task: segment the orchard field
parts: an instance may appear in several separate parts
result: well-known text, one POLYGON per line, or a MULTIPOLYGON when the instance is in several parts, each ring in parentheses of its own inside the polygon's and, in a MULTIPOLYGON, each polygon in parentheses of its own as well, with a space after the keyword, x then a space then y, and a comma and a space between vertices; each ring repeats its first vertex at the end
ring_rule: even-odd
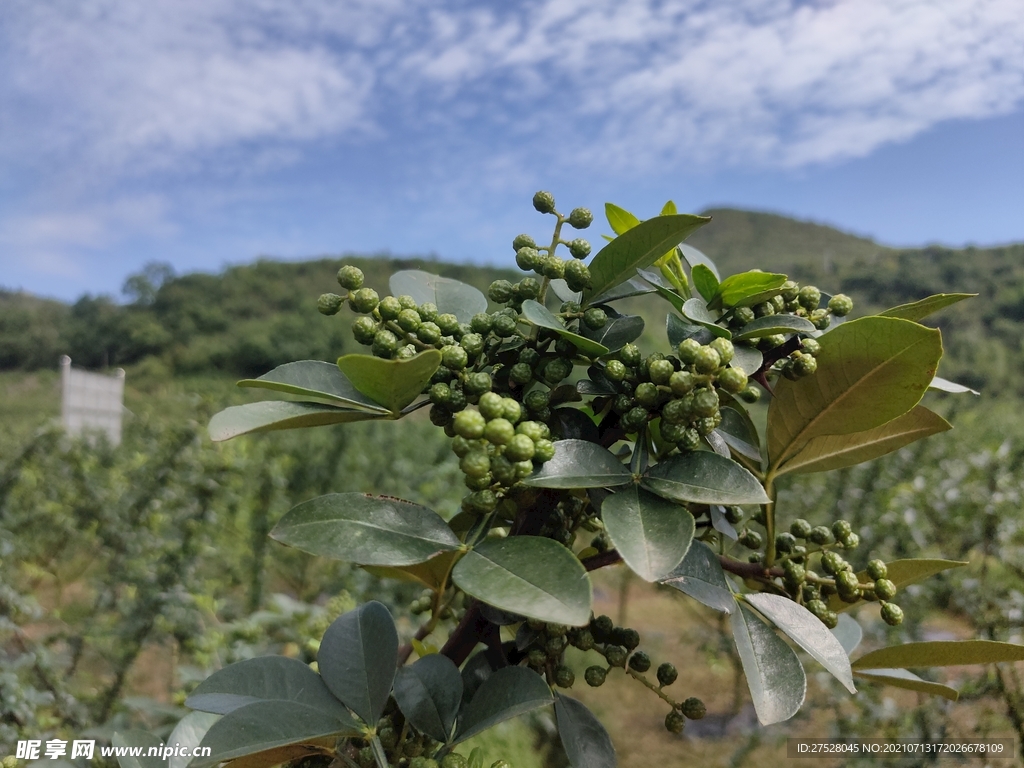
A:
MULTIPOLYGON (((273 432, 214 445, 205 430, 214 412, 259 398, 232 383, 296 359, 330 360, 357 349, 348 328, 352 316, 322 317, 314 307, 342 261, 359 265, 382 294, 390 272, 427 263, 381 257, 235 267, 220 275, 173 275, 155 268, 128 281, 127 305, 89 296, 70 307, 8 292, 0 297, 0 758, 21 738, 110 738, 115 731, 138 726, 164 737, 183 715, 186 695, 210 673, 234 661, 275 653, 313 663, 320 637, 334 618, 371 599, 389 607, 404 642, 422 621, 422 585, 379 578, 367 569, 304 554, 268 539, 268 533, 291 506, 326 493, 369 492, 407 499, 454 518, 465 490, 451 442, 419 411, 402 422, 368 422, 300 432, 273 432), (59 353, 89 367, 125 367, 128 417, 121 446, 71 439, 59 432, 59 353)), ((1024 246, 969 251, 888 249, 823 227, 742 211, 714 211, 715 223, 688 240, 716 260, 724 274, 754 267, 773 269, 855 299, 854 317, 944 291, 980 294, 928 318, 942 329, 945 348, 941 375, 981 391, 981 395, 930 392, 924 402, 956 427, 866 464, 821 474, 787 476, 778 489, 788 509, 814 526, 847 519, 862 541, 850 560, 857 571, 870 560, 931 557, 968 562, 901 590, 902 625, 887 626, 874 603, 855 608, 863 650, 914 640, 983 639, 1024 643, 1024 422, 1018 417, 1024 393, 1024 246)), ((807 705, 789 722, 761 728, 755 718, 726 619, 662 586, 645 583, 620 564, 595 576, 595 611, 639 631, 654 665, 672 662, 689 691, 700 692, 709 713, 676 735, 664 729, 664 704, 614 669, 600 690, 583 682, 596 653, 570 649, 565 662, 576 673, 572 693, 601 716, 626 768, 651 764, 756 765, 785 756, 785 737, 880 736, 927 739, 1024 737, 1024 685, 1019 664, 923 670, 919 693, 859 680, 855 697, 811 663, 807 705)), ((504 758, 518 768, 567 766, 548 711, 505 723, 472 741, 492 760, 504 758)), ((645 317, 640 349, 653 349, 665 336, 664 308, 633 298, 619 308, 645 317)), ((443 273, 482 288, 509 272, 433 263, 443 273)), ((441 630, 423 642, 440 648, 446 638, 441 630)))

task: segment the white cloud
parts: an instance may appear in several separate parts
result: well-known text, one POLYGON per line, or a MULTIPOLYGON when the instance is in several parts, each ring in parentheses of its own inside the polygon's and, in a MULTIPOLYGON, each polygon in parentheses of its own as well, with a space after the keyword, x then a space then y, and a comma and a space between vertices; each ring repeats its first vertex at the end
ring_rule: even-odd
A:
MULTIPOLYGON (((463 0, 219 0, 5 0, 0 37, 0 174, 25 178, 30 214, 0 222, 0 239, 29 253, 53 254, 98 247, 142 231, 165 232, 176 212, 152 196, 131 214, 120 182, 202 174, 263 174, 301 161, 327 142, 356 151, 372 141, 408 143, 421 173, 463 189, 473 167, 475 181, 520 178, 541 162, 570 170, 600 165, 611 173, 722 165, 794 167, 867 155, 887 143, 906 140, 944 121, 1005 115, 1024 106, 1024 36, 1020 0, 600 0, 530 0, 520 3, 468 3, 463 0)), ((38 263, 62 264, 55 255, 38 263)))

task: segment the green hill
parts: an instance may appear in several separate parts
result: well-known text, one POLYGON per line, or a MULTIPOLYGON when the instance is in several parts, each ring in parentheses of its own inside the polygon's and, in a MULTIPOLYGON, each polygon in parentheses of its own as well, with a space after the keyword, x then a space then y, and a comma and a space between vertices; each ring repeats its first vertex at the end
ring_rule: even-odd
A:
MULTIPOLYGON (((316 296, 333 288, 335 272, 342 261, 362 267, 369 285, 383 292, 389 275, 398 269, 421 268, 459 279, 483 289, 495 278, 511 276, 507 270, 418 259, 342 256, 303 262, 282 262, 263 259, 248 265, 231 267, 217 275, 201 273, 174 276, 165 269, 152 267, 127 281, 134 303, 119 304, 109 297, 86 296, 71 305, 0 290, 0 370, 54 369, 61 354, 70 354, 77 364, 93 368, 146 363, 150 373, 177 376, 216 372, 238 376, 259 374, 286 361, 307 358, 331 360, 356 348, 344 318, 326 318, 315 312, 316 296)), ((688 240, 716 261, 724 275, 756 267, 780 271, 830 292, 846 292, 856 300, 858 315, 942 292, 977 292, 980 298, 957 305, 936 316, 946 335, 947 359, 943 373, 972 386, 1024 393, 1024 244, 982 249, 895 249, 825 226, 771 214, 731 209, 712 209, 713 221, 688 240)), ((664 328, 664 306, 652 301, 631 300, 622 309, 644 313, 652 343, 664 328)))

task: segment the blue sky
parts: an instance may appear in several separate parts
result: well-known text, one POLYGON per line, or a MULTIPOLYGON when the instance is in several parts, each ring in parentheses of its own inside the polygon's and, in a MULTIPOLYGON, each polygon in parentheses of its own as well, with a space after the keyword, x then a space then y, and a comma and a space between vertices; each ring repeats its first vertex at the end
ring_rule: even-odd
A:
POLYGON ((528 203, 537 188, 551 189, 563 208, 614 202, 649 216, 671 197, 686 211, 720 204, 768 210, 835 225, 895 245, 993 243, 1024 240, 1024 29, 1021 0, 731 0, 533 0, 518 3, 436 0, 5 0, 0 13, 0 285, 71 300, 84 292, 118 294, 125 277, 151 260, 170 261, 178 271, 211 270, 264 255, 299 258, 350 251, 437 255, 445 259, 508 263, 514 234, 546 229, 528 203))

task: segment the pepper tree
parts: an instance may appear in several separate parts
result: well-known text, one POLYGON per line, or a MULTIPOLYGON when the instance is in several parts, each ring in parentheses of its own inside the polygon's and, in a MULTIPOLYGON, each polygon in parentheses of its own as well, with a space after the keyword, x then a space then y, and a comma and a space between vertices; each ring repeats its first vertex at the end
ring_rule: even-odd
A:
POLYGON ((606 213, 615 236, 590 260, 591 243, 566 233, 593 223, 589 209, 558 213, 551 193, 539 192, 532 204, 555 223, 545 245, 524 234, 513 239, 516 263, 527 274, 517 282, 496 280, 485 295, 467 284, 417 271, 397 272, 382 299, 351 265, 337 273, 343 293, 321 295, 317 307, 325 316, 354 311, 353 336, 372 353, 288 364, 242 384, 306 399, 266 401, 225 409, 209 425, 214 441, 262 431, 403 418, 421 408, 450 437, 468 488, 460 510, 444 514, 401 499, 356 493, 331 494, 297 505, 272 530, 273 539, 313 554, 353 562, 382 577, 418 581, 427 592, 411 607, 426 620, 404 645, 387 608, 373 601, 331 623, 320 644, 316 669, 290 658, 264 657, 229 665, 200 684, 186 702, 195 711, 178 727, 213 750, 192 768, 234 761, 248 768, 321 758, 350 766, 458 768, 481 761, 458 752, 464 740, 510 717, 553 704, 561 742, 574 768, 615 766, 612 742, 594 714, 564 691, 580 684, 564 657, 577 651, 596 651, 604 661, 585 669, 584 684, 600 687, 610 673, 628 675, 666 702, 665 728, 675 733, 706 710, 670 661, 654 666, 637 631, 593 614, 590 572, 622 562, 639 576, 727 614, 759 721, 767 725, 791 718, 803 704, 807 681, 797 645, 855 694, 855 677, 930 693, 947 693, 904 668, 1021 659, 1021 647, 987 641, 903 644, 850 659, 862 633, 846 611, 866 601, 880 601, 882 619, 894 626, 903 619, 894 597, 904 585, 963 563, 940 560, 870 561, 858 572, 848 563, 860 540, 847 521, 814 527, 777 505, 777 481, 786 474, 826 471, 868 461, 951 426, 919 403, 928 389, 958 391, 958 386, 935 376, 942 350, 940 332, 918 321, 968 295, 942 294, 851 321, 852 300, 757 269, 722 278, 711 260, 681 241, 711 219, 677 213, 673 204, 645 222, 609 203, 606 213), (635 343, 644 330, 643 319, 615 310, 619 299, 643 295, 666 302, 665 351, 644 356, 635 343), (763 434, 747 407, 761 398, 769 399, 763 434), (435 633, 448 636, 436 654, 423 641, 435 633))

